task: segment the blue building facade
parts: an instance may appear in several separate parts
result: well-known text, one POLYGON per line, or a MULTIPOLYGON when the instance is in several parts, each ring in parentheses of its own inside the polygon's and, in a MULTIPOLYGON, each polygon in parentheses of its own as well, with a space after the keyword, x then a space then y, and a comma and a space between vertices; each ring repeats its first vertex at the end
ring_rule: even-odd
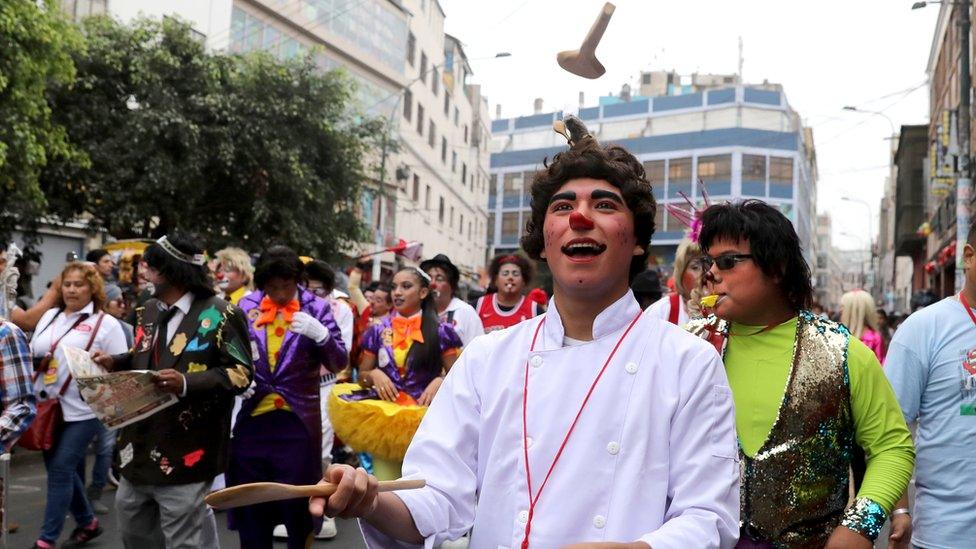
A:
MULTIPOLYGON (((583 108, 576 113, 602 143, 615 143, 628 149, 643 162, 659 205, 652 242, 654 261, 661 265, 669 265, 686 228, 666 213, 664 203, 685 203, 682 193, 700 205, 706 192, 713 202, 757 198, 775 205, 794 222, 809 259, 813 259, 812 247, 815 233, 816 159, 810 131, 805 129, 779 89, 738 86, 677 95, 617 101, 603 99, 599 106, 583 108)), ((515 251, 529 215, 529 191, 533 173, 542 167, 543 160, 566 148, 564 139, 552 131, 552 123, 564 115, 559 111, 493 121, 490 168, 488 246, 492 253, 515 251)))

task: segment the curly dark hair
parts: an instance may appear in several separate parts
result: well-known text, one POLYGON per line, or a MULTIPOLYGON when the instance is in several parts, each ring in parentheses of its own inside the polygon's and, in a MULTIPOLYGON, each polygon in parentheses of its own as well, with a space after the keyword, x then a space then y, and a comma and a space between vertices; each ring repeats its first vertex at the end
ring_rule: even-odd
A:
POLYGON ((495 293, 498 291, 495 285, 495 280, 498 276, 502 265, 509 263, 516 265, 520 268, 523 281, 526 288, 530 285, 533 277, 533 269, 531 263, 523 256, 516 254, 502 254, 494 256, 489 265, 489 284, 486 293, 495 293))
POLYGON ((606 181, 619 189, 628 208, 633 212, 636 243, 644 249, 644 253, 633 257, 629 270, 629 281, 633 280, 636 275, 645 270, 654 228, 656 205, 650 184, 646 177, 642 163, 624 148, 615 145, 601 146, 593 139, 587 139, 569 150, 555 155, 552 162, 544 164, 545 168, 535 173, 531 190, 531 218, 526 224, 526 233, 521 239, 521 246, 532 259, 544 261, 541 256, 545 246, 543 230, 545 216, 552 196, 567 182, 574 179, 587 178, 606 181))
POLYGON ((255 286, 263 291, 266 284, 273 278, 279 278, 287 280, 292 280, 299 283, 304 280, 305 267, 297 253, 287 246, 272 246, 263 252, 258 260, 254 275, 255 286))
MULTIPOLYGON (((147 247, 141 259, 162 275, 166 281, 175 287, 187 292, 191 292, 196 298, 207 298, 215 295, 212 278, 209 269, 204 265, 191 264, 176 258, 156 242, 147 247)), ((177 233, 167 236, 167 240, 178 250, 189 255, 195 255, 204 253, 204 249, 195 238, 189 235, 177 233)))
POLYGON ((751 199, 743 201, 713 205, 702 212, 702 225, 699 237, 699 243, 703 252, 708 253, 709 246, 720 240, 734 242, 745 240, 749 241, 752 258, 766 276, 778 280, 780 288, 791 307, 795 310, 808 309, 814 300, 810 268, 803 254, 799 238, 790 220, 778 209, 760 200, 751 199))
POLYGON ((322 283, 324 289, 330 292, 334 290, 336 278, 335 272, 330 265, 323 261, 319 260, 313 260, 305 265, 305 280, 316 280, 322 283))

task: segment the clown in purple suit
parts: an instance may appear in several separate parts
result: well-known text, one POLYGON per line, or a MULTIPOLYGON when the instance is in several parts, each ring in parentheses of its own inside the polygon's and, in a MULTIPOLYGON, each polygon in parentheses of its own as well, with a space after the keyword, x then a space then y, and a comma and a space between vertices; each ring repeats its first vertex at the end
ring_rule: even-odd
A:
MULTIPOLYGON (((281 246, 268 249, 259 260, 255 275, 258 290, 243 298, 239 303, 249 319, 249 334, 255 369, 254 394, 244 402, 237 417, 231 451, 231 461, 227 476, 229 486, 253 482, 279 482, 293 484, 311 484, 321 477, 321 429, 319 393, 319 367, 324 364, 332 371, 340 371, 347 364, 347 354, 328 302, 297 285, 303 274, 303 264, 294 251, 281 246)), ((272 548, 274 526, 283 523, 288 529, 288 548, 304 548, 313 530, 313 523, 303 499, 241 507, 230 512, 232 527, 238 530, 242 549, 272 548)))
POLYGON ((439 321, 430 287, 430 276, 413 266, 399 271, 394 278, 392 295, 396 314, 371 327, 363 336, 360 366, 360 384, 337 384, 329 400, 330 417, 338 437, 354 449, 372 453, 375 473, 378 478, 391 479, 400 477, 400 463, 427 407, 436 395, 444 376, 457 358, 462 342, 450 324, 439 321))

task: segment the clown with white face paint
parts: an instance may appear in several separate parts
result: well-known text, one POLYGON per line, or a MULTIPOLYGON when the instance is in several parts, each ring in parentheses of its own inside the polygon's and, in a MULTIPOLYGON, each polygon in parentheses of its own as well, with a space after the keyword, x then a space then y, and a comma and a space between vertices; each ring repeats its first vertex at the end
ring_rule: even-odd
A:
POLYGON ((465 349, 442 384, 406 454, 402 469, 404 477, 426 479, 425 489, 377 494, 376 478, 347 466, 331 466, 323 480, 339 484, 334 496, 310 500, 311 513, 360 518, 369 547, 432 547, 471 531, 470 548, 714 548, 735 546, 739 528, 738 469, 731 393, 716 350, 671 324, 643 314, 629 287, 630 280, 645 267, 656 206, 640 162, 621 147, 600 147, 577 119, 569 119, 571 150, 560 154, 533 179, 532 216, 521 243, 530 258, 547 262, 553 276, 554 295, 545 314, 476 339, 465 349))

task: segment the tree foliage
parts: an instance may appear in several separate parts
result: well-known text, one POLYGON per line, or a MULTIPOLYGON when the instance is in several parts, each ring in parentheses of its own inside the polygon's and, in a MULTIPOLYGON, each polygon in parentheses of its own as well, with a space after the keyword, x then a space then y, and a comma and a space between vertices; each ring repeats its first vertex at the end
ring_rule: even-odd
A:
POLYGON ((0 3, 0 238, 6 239, 17 226, 30 230, 44 213, 45 198, 38 184, 39 172, 51 159, 68 158, 82 166, 85 160, 70 146, 63 128, 52 121, 50 109, 45 99, 45 91, 50 84, 69 85, 75 75, 70 51, 81 51, 83 44, 77 31, 63 21, 54 2, 41 4, 27 0, 9 0, 0 3))
POLYGON ((52 164, 42 178, 53 211, 63 219, 85 213, 116 237, 155 237, 178 228, 200 235, 212 249, 232 243, 253 250, 278 242, 320 257, 334 256, 345 244, 363 237, 356 209, 365 175, 365 151, 381 130, 376 122, 353 116, 351 80, 340 72, 322 73, 309 58, 282 62, 264 54, 233 56, 208 54, 183 22, 140 20, 126 27, 106 18, 89 18, 83 24, 88 47, 74 54, 77 73, 73 86, 59 86, 51 95, 55 120, 67 129, 69 140, 87 153, 90 163, 69 161, 52 164))

